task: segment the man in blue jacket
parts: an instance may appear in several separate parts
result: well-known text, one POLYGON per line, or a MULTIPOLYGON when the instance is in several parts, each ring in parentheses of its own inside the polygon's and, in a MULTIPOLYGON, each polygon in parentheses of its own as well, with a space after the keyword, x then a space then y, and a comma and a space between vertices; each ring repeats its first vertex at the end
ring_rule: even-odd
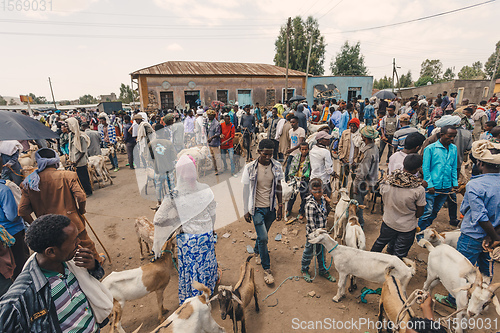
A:
POLYGON ((457 133, 455 126, 445 126, 441 128, 439 141, 432 144, 425 148, 424 152, 422 169, 425 182, 427 182, 426 204, 424 214, 419 220, 418 225, 422 231, 431 225, 451 192, 458 187, 457 164, 457 148, 453 143, 457 133))

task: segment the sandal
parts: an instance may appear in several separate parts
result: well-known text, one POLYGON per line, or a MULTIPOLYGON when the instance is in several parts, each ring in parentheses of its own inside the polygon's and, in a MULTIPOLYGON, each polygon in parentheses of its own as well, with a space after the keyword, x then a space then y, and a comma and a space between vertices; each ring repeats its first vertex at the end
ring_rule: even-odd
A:
POLYGON ((255 261, 256 261, 256 265, 261 265, 261 259, 259 255, 260 254, 254 253, 255 261))
POLYGON ((336 278, 332 276, 329 272, 324 273, 319 275, 330 281, 331 282, 336 282, 336 278))
POLYGON ((274 278, 270 269, 266 269, 268 270, 264 270, 264 282, 268 285, 270 285, 274 283, 274 278))
POLYGON ((436 301, 440 303, 453 309, 456 309, 456 305, 455 305, 452 303, 450 301, 447 295, 435 294, 434 297, 436 301))
POLYGON ((301 271, 302 275, 302 276, 306 282, 311 283, 312 283, 313 280, 312 279, 308 271, 301 271))
POLYGON ((302 220, 304 219, 304 216, 301 214, 300 213, 297 217, 297 219, 302 220))

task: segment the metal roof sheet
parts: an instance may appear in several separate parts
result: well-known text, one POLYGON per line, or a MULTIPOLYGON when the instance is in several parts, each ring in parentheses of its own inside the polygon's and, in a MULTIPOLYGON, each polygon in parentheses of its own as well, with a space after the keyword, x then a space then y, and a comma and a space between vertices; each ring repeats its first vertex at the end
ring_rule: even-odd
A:
MULTIPOLYGON (((286 68, 268 64, 242 63, 218 62, 173 61, 169 61, 160 64, 144 68, 131 73, 132 76, 143 75, 183 76, 285 76, 286 68)), ((307 75, 303 72, 289 69, 289 77, 298 77, 307 75)))

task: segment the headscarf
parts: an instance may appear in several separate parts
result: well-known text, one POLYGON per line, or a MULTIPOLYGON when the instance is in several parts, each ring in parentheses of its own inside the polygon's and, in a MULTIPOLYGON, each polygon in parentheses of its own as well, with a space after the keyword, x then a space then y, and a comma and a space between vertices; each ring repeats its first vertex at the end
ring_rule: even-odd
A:
POLYGON ((154 237, 153 250, 157 259, 161 254, 161 248, 174 232, 178 228, 192 219, 204 211, 214 200, 214 194, 208 185, 198 182, 197 178, 198 176, 194 159, 188 155, 184 155, 177 161, 176 170, 177 182, 174 195, 165 197, 154 217, 154 237))
POLYGON ((43 171, 48 166, 55 165, 59 165, 60 161, 59 155, 54 150, 47 148, 42 148, 35 152, 35 158, 38 168, 25 178, 21 185, 22 185, 24 189, 28 188, 35 191, 39 191, 39 184, 40 180, 39 173, 43 171), (45 150, 49 152, 49 150, 53 152, 55 156, 54 158, 44 158, 40 156, 40 152, 45 150))
POLYGON ((207 115, 215 115, 218 113, 214 110, 212 109, 208 109, 210 110, 207 110, 207 115))
POLYGON ((379 134, 380 133, 371 126, 365 126, 360 130, 360 134, 365 137, 370 139, 374 139, 378 138, 379 134))
POLYGON ((81 137, 84 137, 86 146, 87 149, 90 144, 90 138, 85 134, 81 132, 80 133, 80 129, 78 121, 76 118, 70 118, 67 120, 68 128, 73 134, 75 139, 71 140, 70 141, 70 145, 69 149, 71 152, 71 145, 74 145, 77 151, 79 152, 83 152, 82 144, 81 141, 81 137))
POLYGON ((496 165, 500 165, 500 154, 493 154, 490 149, 496 149, 500 150, 500 144, 492 142, 488 140, 479 140, 472 143, 472 154, 474 158, 483 162, 496 165))
POLYGON ((297 107, 297 112, 303 112, 304 108, 304 105, 303 104, 299 104, 297 107))
POLYGON ((107 124, 109 125, 110 124, 110 120, 108 115, 104 112, 101 112, 100 114, 99 112, 98 119, 103 118, 105 119, 107 124))
POLYGON ((151 141, 156 138, 156 135, 154 130, 150 124, 146 121, 142 121, 139 125, 137 133, 137 137, 136 139, 139 144, 139 151, 141 155, 144 154, 146 146, 147 146, 147 138, 148 136, 151 141))
POLYGON ((165 124, 169 121, 174 119, 174 114, 170 113, 168 114, 167 115, 163 117, 163 122, 165 122, 165 124))
POLYGON ((472 120, 477 121, 482 117, 487 115, 483 108, 477 108, 473 115, 471 117, 472 120))
POLYGON ((348 122, 348 127, 351 124, 355 124, 359 130, 360 124, 360 120, 356 118, 354 118, 352 119, 348 122))
POLYGON ((422 180, 411 174, 400 169, 396 169, 388 176, 387 181, 389 185, 401 188, 416 188, 422 185, 422 180))
POLYGON ((455 116, 451 115, 445 115, 435 122, 435 125, 438 127, 451 126, 457 126, 461 121, 461 117, 456 115, 455 116))

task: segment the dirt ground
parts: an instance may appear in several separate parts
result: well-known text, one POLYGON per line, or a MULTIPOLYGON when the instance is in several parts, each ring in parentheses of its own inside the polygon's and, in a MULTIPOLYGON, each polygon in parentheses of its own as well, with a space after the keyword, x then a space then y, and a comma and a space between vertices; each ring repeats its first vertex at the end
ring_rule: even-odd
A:
MULTIPOLYGON (((374 289, 382 286, 377 284, 358 279, 358 289, 344 298, 338 304, 331 301, 337 290, 337 283, 332 283, 321 277, 316 278, 312 283, 306 283, 303 279, 286 281, 280 289, 265 301, 262 300, 275 290, 281 282, 290 276, 300 275, 300 264, 305 238, 305 224, 295 222, 288 227, 289 233, 280 241, 274 240, 277 233, 282 233, 285 226, 284 221, 276 221, 271 228, 269 236, 269 246, 272 268, 276 282, 273 286, 264 285, 262 267, 256 265, 251 259, 256 271, 255 277, 259 293, 259 303, 261 311, 257 313, 252 302, 246 312, 248 332, 318 332, 335 331, 331 328, 318 326, 314 329, 309 326, 311 321, 323 321, 327 318, 342 322, 361 319, 374 323, 377 319, 379 295, 367 295, 367 304, 360 302, 361 288, 366 287, 374 289), (310 291, 315 291, 316 297, 307 296, 310 291), (290 242, 284 245, 285 237, 290 242)), ((110 253, 111 260, 106 262, 104 266, 106 273, 139 267, 148 262, 139 260, 139 248, 134 229, 135 217, 145 216, 152 220, 155 213, 150 209, 156 202, 147 200, 139 194, 134 171, 125 166, 127 155, 119 155, 120 172, 114 173, 114 184, 101 189, 96 189, 93 196, 89 197, 86 216, 110 253)), ((218 219, 225 220, 229 218, 234 222, 216 230, 218 234, 216 249, 218 263, 223 272, 221 284, 234 285, 238 278, 240 266, 248 256, 246 245, 254 246, 254 242, 242 233, 254 230, 253 225, 245 222, 243 218, 234 219, 236 209, 226 194, 219 198, 216 192, 218 219), (222 237, 226 232, 231 234, 229 238, 222 237)), ((122 323, 125 330, 130 333, 143 323, 142 332, 149 332, 159 324, 157 317, 157 304, 155 294, 150 294, 144 298, 126 303, 122 323)), ((427 251, 414 244, 409 254, 410 258, 416 261, 417 272, 408 285, 408 293, 423 286, 426 276, 427 251)), ((378 234, 382 218, 378 204, 376 213, 365 212, 365 231, 367 239, 367 249, 370 249, 378 234)), ((173 275, 166 290, 164 304, 170 310, 167 316, 178 307, 178 277, 173 275)), ((448 223, 447 210, 443 208, 433 226, 439 231, 453 230, 448 223)), ((229 332, 233 331, 229 316, 225 321, 221 320, 218 303, 213 303, 212 314, 215 320, 229 332)), ((479 317, 492 319, 492 329, 484 330, 470 330, 474 332, 495 332, 499 330, 495 325, 498 317, 491 307, 479 317)), ((213 172, 209 172, 199 180, 214 185, 228 180, 229 176, 227 172, 219 177, 214 177, 213 172)), ((337 332, 377 332, 373 326, 366 325, 352 329, 338 326, 337 332)), ((436 317, 445 316, 453 312, 450 308, 436 304, 436 317)), ((241 193, 233 187, 235 199, 241 213, 241 193)), ((433 291, 444 294, 444 287, 440 283, 433 291)), ((297 200, 292 216, 297 215, 299 199, 297 200)), ((238 184, 240 179, 231 178, 231 184, 238 184)), ((338 278, 337 271, 332 267, 330 273, 338 278)), ((421 311, 415 307, 417 315, 421 315, 421 311)), ((103 331, 109 332, 109 324, 103 331)), ((330 264, 330 255, 325 261, 330 264)), ((329 224, 333 223, 332 213, 329 224)), ((494 280, 499 281, 498 274, 494 280)), ((101 247, 97 245, 99 252, 101 247)))

